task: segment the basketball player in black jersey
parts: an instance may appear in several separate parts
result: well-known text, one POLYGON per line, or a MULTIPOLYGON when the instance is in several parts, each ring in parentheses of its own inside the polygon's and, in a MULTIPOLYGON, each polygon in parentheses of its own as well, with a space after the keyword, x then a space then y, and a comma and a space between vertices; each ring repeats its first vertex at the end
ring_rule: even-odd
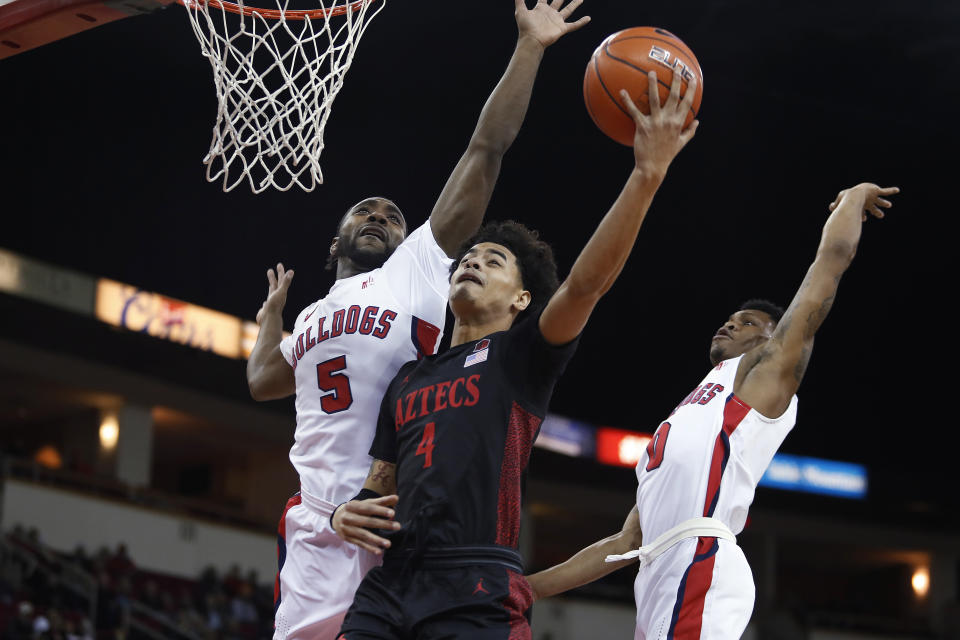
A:
POLYGON ((509 222, 488 224, 466 243, 451 271, 450 306, 456 319, 449 351, 404 365, 386 390, 371 452, 374 462, 360 496, 334 510, 332 523, 339 536, 375 553, 387 548, 383 565, 368 572, 341 627, 341 637, 350 640, 425 638, 515 639, 531 637, 526 615, 533 598, 517 549, 520 523, 522 474, 556 382, 568 362, 592 310, 622 270, 653 197, 673 159, 694 134, 698 123, 682 128, 695 91, 693 82, 681 100, 680 74, 676 74, 668 101, 661 108, 654 73, 650 76, 651 116, 643 115, 624 92, 623 103, 636 120, 635 167, 622 192, 580 254, 566 280, 558 288, 551 248, 520 224, 509 222))

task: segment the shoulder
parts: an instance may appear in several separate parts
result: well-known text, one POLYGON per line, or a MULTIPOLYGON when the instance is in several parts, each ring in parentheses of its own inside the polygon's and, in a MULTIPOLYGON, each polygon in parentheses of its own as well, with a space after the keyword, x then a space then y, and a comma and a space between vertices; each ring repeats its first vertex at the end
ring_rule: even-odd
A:
POLYGON ((300 326, 304 324, 312 317, 314 313, 320 306, 323 303, 324 299, 322 298, 309 304, 303 309, 299 313, 295 321, 295 326, 300 326))

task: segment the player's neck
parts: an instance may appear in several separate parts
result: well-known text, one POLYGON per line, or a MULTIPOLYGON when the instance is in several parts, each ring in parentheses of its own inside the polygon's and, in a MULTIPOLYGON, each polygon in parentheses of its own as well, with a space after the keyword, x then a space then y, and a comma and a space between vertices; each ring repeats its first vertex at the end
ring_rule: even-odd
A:
POLYGON ((510 316, 501 316, 494 319, 467 320, 456 318, 451 336, 451 347, 455 347, 470 342, 478 340, 493 333, 509 330, 513 323, 514 317, 510 316))
POLYGON ((336 279, 338 280, 352 277, 359 274, 368 272, 374 269, 362 266, 349 259, 340 258, 337 262, 336 279))

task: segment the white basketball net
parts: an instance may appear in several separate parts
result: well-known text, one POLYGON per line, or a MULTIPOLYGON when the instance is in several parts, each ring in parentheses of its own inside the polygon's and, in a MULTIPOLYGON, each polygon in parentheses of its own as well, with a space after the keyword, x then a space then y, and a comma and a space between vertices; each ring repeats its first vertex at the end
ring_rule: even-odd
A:
MULTIPOLYGON (((255 10, 251 15, 227 13, 216 0, 182 0, 203 53, 212 66, 219 108, 208 155, 204 159, 208 182, 222 180, 224 192, 232 190, 246 178, 255 194, 272 187, 285 192, 296 185, 308 192, 323 182, 319 158, 324 147, 323 132, 359 41, 371 21, 385 6, 386 0, 351 1, 340 16, 294 19, 287 9, 288 0, 277 0, 279 17, 265 17, 255 10)), ((316 0, 324 12, 338 5, 337 0, 316 0)), ((238 7, 249 12, 240 1, 238 7)))

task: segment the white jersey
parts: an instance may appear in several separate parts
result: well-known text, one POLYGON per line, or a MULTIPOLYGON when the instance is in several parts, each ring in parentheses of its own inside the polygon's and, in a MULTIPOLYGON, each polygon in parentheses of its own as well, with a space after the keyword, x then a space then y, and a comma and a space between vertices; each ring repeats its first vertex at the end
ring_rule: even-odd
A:
POLYGON ((636 468, 638 481, 637 500, 640 524, 645 540, 652 540, 683 522, 697 517, 711 517, 720 520, 736 535, 742 531, 759 481, 779 447, 796 422, 797 398, 793 397, 787 410, 777 419, 766 418, 740 400, 732 391, 741 356, 720 362, 659 427, 636 468))
POLYGON ((281 352, 295 371, 297 425, 290 459, 299 475, 305 501, 312 499, 335 505, 354 497, 362 486, 372 462, 368 452, 374 436, 381 401, 387 386, 403 363, 437 352, 444 323, 448 296, 450 260, 437 244, 428 221, 410 234, 381 268, 336 281, 325 297, 301 311, 291 335, 281 341, 281 352))

